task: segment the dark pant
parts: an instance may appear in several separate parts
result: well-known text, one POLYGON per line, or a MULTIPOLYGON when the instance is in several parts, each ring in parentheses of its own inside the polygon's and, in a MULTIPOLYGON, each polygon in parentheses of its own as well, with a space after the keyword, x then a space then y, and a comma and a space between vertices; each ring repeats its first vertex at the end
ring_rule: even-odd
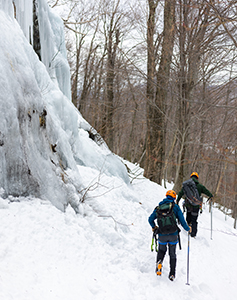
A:
POLYGON ((197 228, 198 224, 197 220, 198 218, 199 207, 195 207, 195 209, 194 210, 190 210, 189 208, 187 209, 186 220, 189 225, 191 225, 192 229, 191 235, 192 237, 196 236, 197 232, 197 228))
POLYGON ((178 235, 168 235, 160 236, 159 234, 159 240, 158 238, 159 246, 157 256, 157 262, 159 261, 163 262, 167 249, 167 244, 169 249, 170 265, 170 271, 169 275, 174 275, 175 277, 176 261, 176 246, 178 242, 178 235))

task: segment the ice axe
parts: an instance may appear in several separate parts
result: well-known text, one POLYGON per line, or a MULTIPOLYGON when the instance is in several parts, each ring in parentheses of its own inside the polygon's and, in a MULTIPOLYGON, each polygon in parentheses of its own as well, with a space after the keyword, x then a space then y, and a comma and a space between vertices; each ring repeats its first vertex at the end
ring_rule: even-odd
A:
POLYGON ((151 249, 152 253, 154 249, 153 250, 154 244, 155 242, 155 248, 156 252, 158 252, 157 245, 157 239, 156 232, 153 232, 152 240, 151 249))

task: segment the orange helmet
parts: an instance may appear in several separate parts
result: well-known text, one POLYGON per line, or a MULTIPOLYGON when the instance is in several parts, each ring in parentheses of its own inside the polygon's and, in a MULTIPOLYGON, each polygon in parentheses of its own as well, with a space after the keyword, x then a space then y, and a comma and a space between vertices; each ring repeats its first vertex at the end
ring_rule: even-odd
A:
POLYGON ((196 176, 198 180, 199 176, 197 172, 193 172, 190 176, 190 177, 195 176, 196 176))
POLYGON ((170 196, 175 199, 176 199, 176 192, 172 190, 168 190, 166 193, 166 196, 170 196))

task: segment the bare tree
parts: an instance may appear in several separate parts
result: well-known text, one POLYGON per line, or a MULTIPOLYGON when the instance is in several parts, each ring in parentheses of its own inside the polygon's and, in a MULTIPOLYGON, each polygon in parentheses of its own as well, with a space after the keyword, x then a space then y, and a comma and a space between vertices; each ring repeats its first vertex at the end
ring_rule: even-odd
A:
POLYGON ((111 14, 104 15, 109 18, 109 22, 110 23, 106 24, 106 18, 105 21, 105 32, 104 32, 106 39, 107 60, 106 75, 106 86, 105 103, 106 133, 106 140, 110 149, 113 150, 114 138, 114 127, 113 123, 114 109, 114 89, 115 67, 117 50, 120 40, 120 30, 122 14, 119 12, 119 8, 120 0, 118 0, 113 8, 112 6, 111 14))
POLYGON ((155 161, 158 154, 156 140, 154 144, 153 138, 155 133, 157 129, 153 128, 153 124, 155 117, 156 111, 154 98, 155 100, 155 50, 154 39, 156 19, 156 9, 158 4, 158 0, 154 1, 155 0, 148 0, 149 14, 147 24, 147 90, 146 94, 147 98, 147 127, 146 148, 146 152, 145 171, 144 175, 150 179, 155 181, 156 169, 156 165, 155 161))
POLYGON ((155 48, 154 36, 156 23, 155 22, 155 17, 158 1, 148 1, 149 7, 149 16, 147 26, 147 104, 147 128, 146 151, 145 175, 152 180, 160 184, 162 183, 165 158, 165 117, 166 111, 167 93, 169 81, 170 68, 172 57, 174 43, 175 25, 175 1, 165 1, 164 12, 164 27, 162 37, 162 45, 160 61, 158 63, 158 70, 156 74, 157 51, 155 48), (155 74, 156 76, 156 82, 155 79, 155 74))
POLYGON ((236 196, 235 186, 236 174, 236 104, 235 99, 237 94, 235 65, 236 57, 236 1, 229 1, 223 5, 220 1, 194 0, 166 1, 146 0, 147 6, 141 0, 123 5, 119 0, 111 1, 96 1, 50 0, 55 9, 63 3, 66 7, 63 14, 68 43, 68 56, 71 68, 73 101, 87 120, 103 137, 113 152, 134 162, 145 163, 145 175, 159 184, 165 176, 170 181, 175 181, 175 190, 179 190, 182 181, 194 170, 199 172, 201 180, 213 193, 217 192, 216 201, 232 209, 234 217, 236 209, 233 200, 236 196))
POLYGON ((171 0, 165 1, 164 14, 164 25, 162 46, 161 55, 157 76, 156 102, 157 112, 156 118, 154 121, 156 124, 157 131, 156 142, 159 146, 159 150, 157 158, 158 162, 157 178, 157 182, 161 184, 162 180, 165 177, 164 172, 165 152, 166 126, 166 120, 167 108, 166 110, 167 103, 168 91, 170 79, 170 70, 172 59, 174 43, 175 31, 175 1, 171 0))

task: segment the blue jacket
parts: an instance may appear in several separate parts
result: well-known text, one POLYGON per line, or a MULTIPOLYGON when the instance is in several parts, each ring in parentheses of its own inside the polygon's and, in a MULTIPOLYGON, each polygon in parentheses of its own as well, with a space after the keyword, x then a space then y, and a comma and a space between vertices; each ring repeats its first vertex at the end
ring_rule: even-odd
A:
MULTIPOLYGON (((184 218, 183 214, 180 208, 177 204, 175 204, 173 210, 176 217, 179 221, 183 228, 187 231, 191 230, 190 229, 184 218)), ((154 228, 156 225, 154 221, 157 219, 156 211, 156 207, 153 212, 150 216, 148 220, 152 228, 154 228)), ((175 199, 170 196, 166 196, 168 197, 164 199, 158 204, 161 205, 166 203, 170 203, 174 202, 175 199)), ((177 232, 170 234, 173 235, 178 234, 178 230, 177 232)), ((162 235, 164 234, 159 234, 162 235)))

